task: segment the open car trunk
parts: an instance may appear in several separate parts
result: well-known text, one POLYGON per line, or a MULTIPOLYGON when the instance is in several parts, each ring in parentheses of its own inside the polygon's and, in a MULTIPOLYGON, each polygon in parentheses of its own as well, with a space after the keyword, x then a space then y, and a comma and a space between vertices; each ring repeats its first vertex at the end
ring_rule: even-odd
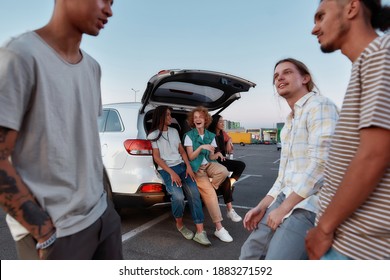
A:
POLYGON ((147 87, 142 98, 142 106, 140 110, 140 114, 147 112, 144 119, 146 131, 147 134, 150 129, 153 110, 145 110, 146 106, 150 106, 155 108, 160 105, 165 105, 173 108, 172 117, 173 118, 171 126, 177 129, 181 138, 190 128, 186 121, 187 117, 187 113, 197 106, 205 106, 210 112, 219 113, 229 106, 233 102, 241 98, 240 93, 249 91, 249 89, 256 86, 256 84, 242 78, 225 73, 202 70, 165 70, 160 72, 149 80, 147 87))

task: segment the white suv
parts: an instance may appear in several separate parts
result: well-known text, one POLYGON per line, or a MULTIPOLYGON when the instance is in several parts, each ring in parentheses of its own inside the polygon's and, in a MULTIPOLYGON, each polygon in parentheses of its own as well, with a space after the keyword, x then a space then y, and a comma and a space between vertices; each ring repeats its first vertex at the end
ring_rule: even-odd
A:
POLYGON ((116 208, 135 206, 149 207, 168 203, 169 201, 162 178, 157 171, 152 156, 152 149, 150 141, 146 140, 151 124, 154 108, 160 105, 167 105, 173 108, 172 115, 173 120, 172 124, 178 131, 181 137, 190 129, 186 122, 187 113, 195 107, 201 105, 218 114, 233 102, 241 97, 239 92, 247 92, 251 87, 255 87, 254 83, 238 77, 217 72, 198 70, 165 70, 152 77, 149 81, 141 102, 136 102, 109 104, 103 106, 103 113, 99 120, 100 137, 103 162, 106 170, 105 179, 109 196, 113 199, 116 208))

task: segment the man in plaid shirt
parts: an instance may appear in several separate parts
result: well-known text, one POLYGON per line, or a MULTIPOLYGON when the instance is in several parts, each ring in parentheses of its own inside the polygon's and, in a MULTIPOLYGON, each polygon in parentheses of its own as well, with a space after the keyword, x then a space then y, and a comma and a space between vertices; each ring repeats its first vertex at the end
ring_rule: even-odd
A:
POLYGON ((314 91, 315 85, 307 68, 303 63, 291 58, 277 62, 274 71, 274 84, 279 96, 285 99, 292 110, 288 117, 284 127, 281 132, 282 146, 281 157, 278 177, 268 193, 255 208, 251 209, 246 215, 243 222, 245 228, 253 232, 242 246, 240 259, 308 259, 305 249, 305 240, 306 232, 313 227, 316 215, 319 208, 318 201, 318 192, 322 184, 325 161, 327 157, 329 145, 338 117, 338 110, 334 103, 327 98, 314 91))

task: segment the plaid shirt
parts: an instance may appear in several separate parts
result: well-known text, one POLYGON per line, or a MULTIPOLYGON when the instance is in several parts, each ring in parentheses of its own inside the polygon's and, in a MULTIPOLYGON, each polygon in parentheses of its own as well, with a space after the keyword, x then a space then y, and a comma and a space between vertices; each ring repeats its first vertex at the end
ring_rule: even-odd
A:
POLYGON ((297 208, 305 209, 312 212, 317 213, 319 208, 318 199, 318 191, 322 187, 325 162, 327 158, 329 145, 338 117, 338 110, 334 103, 327 98, 315 92, 310 92, 297 101, 294 106, 294 114, 290 113, 281 132, 282 147, 278 177, 268 194, 275 198, 282 192, 288 197, 293 192, 294 192, 305 199, 296 205, 290 213, 284 218, 290 215, 293 210, 297 208))

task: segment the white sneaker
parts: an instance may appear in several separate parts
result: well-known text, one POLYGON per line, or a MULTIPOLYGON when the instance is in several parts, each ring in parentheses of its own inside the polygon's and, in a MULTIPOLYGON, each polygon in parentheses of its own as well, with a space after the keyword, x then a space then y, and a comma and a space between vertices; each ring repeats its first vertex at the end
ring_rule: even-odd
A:
POLYGON ((226 242, 232 242, 233 240, 233 239, 228 232, 223 226, 220 230, 216 230, 214 233, 214 235, 220 239, 221 241, 226 242))
POLYGON ((236 213, 234 209, 231 209, 231 210, 227 212, 227 217, 233 221, 234 222, 240 222, 242 220, 241 216, 240 216, 236 213))

